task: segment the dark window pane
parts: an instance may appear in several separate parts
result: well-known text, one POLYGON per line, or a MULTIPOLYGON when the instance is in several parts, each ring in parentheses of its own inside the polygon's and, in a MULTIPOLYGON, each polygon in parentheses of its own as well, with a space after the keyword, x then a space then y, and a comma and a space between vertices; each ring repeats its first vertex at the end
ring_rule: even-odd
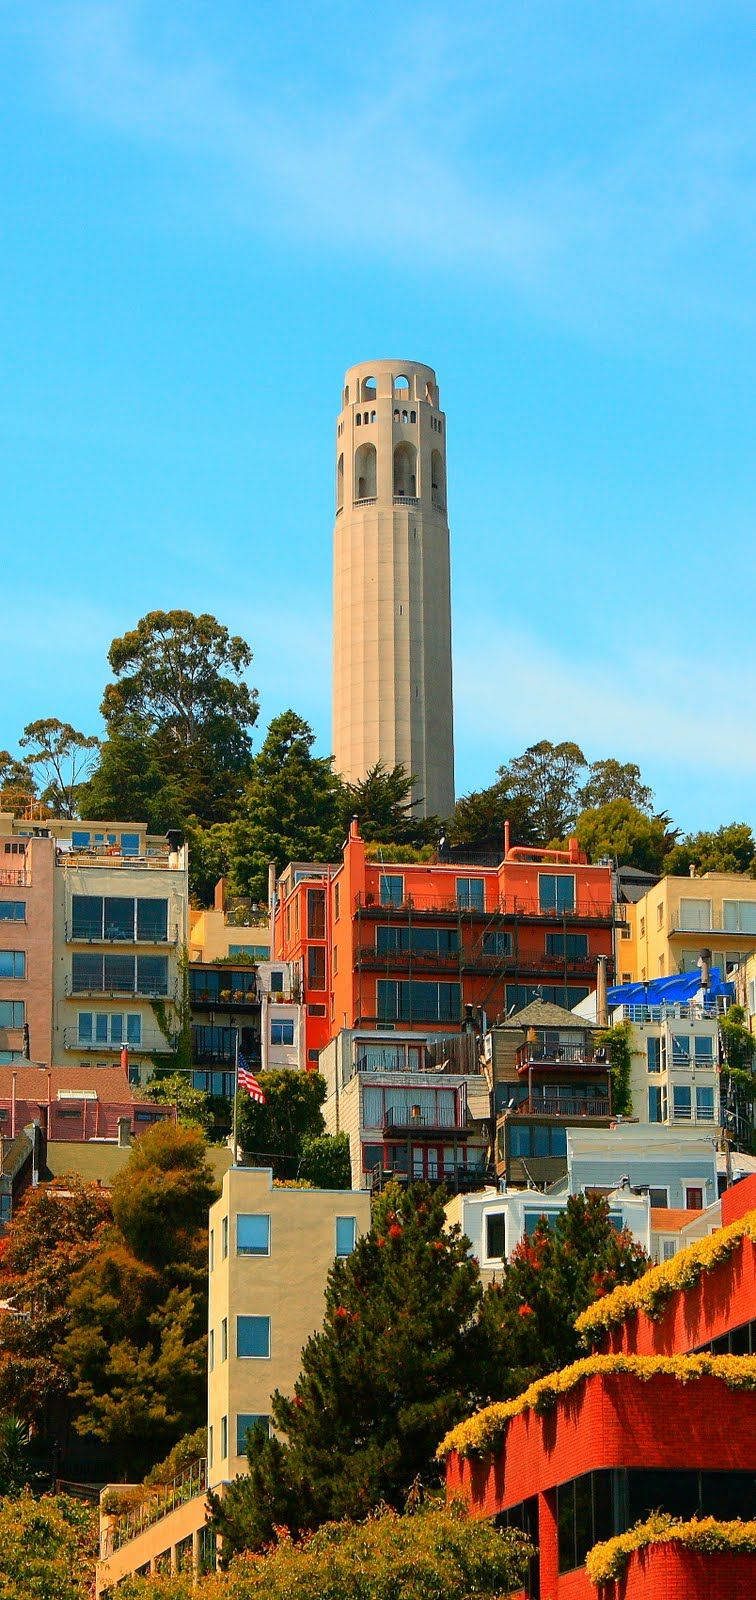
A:
POLYGON ((134 939, 134 900, 130 897, 104 897, 104 938, 109 939, 134 939))
POLYGON ((103 901, 101 896, 72 895, 72 938, 77 939, 102 939, 103 909, 103 901))
POLYGON ((488 1258, 504 1259, 506 1255, 506 1219, 504 1214, 495 1214, 486 1216, 486 1231, 487 1247, 486 1252, 488 1258))
POLYGON ((107 953, 104 958, 104 987, 106 991, 133 993, 135 977, 134 970, 134 954, 123 954, 107 953))
POLYGON ((559 1568, 560 1573, 572 1569, 576 1564, 574 1555, 575 1549, 574 1524, 574 1481, 557 1487, 557 1512, 559 1568))
POLYGON ((528 1157, 531 1153, 531 1129, 529 1125, 520 1125, 514 1122, 508 1122, 509 1136, 509 1157, 528 1157))
POLYGON ((594 1513, 593 1540, 597 1542, 608 1539, 615 1533, 611 1470, 593 1472, 593 1491, 594 1513))
POLYGON ((157 996, 165 996, 168 992, 168 956, 140 956, 137 960, 137 983, 138 993, 157 996))
POLYGON ((592 1491, 591 1474, 586 1474, 575 1480, 575 1565, 579 1566, 583 1564, 588 1551, 593 1546, 592 1491))
POLYGON ((311 946, 308 950, 308 986, 312 989, 321 991, 326 989, 326 954, 324 946, 311 946))
POLYGON ((166 942, 168 935, 167 917, 168 911, 168 904, 167 899, 146 899, 139 898, 137 902, 137 937, 141 940, 156 942, 166 942))
POLYGON ((538 1157, 544 1157, 549 1155, 549 1130, 547 1126, 535 1124, 533 1128, 534 1151, 534 1155, 538 1157))
POLYGON ((566 1157, 567 1153, 567 1137, 566 1128, 560 1127, 554 1127, 550 1131, 551 1155, 559 1157, 566 1157))
POLYGON ((694 1471, 632 1470, 628 1471, 628 1485, 630 1525, 647 1517, 657 1509, 688 1519, 696 1515, 698 1508, 698 1473, 694 1471))
POLYGON ((720 1520, 730 1520, 738 1518, 749 1521, 756 1513, 756 1474, 745 1472, 701 1472, 701 1512, 703 1516, 712 1516, 720 1520))
POLYGON ((103 975, 103 958, 101 954, 79 952, 72 954, 72 993, 98 992, 102 991, 103 975))

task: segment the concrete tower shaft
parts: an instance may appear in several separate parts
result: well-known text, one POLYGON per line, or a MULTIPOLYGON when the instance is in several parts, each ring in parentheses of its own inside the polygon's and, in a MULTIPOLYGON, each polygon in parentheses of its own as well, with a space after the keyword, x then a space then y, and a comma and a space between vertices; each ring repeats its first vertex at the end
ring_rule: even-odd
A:
POLYGON ((448 817, 454 804, 449 532, 446 509, 446 422, 433 369, 414 362, 383 360, 354 366, 345 375, 336 439, 336 510, 334 536, 333 742, 336 769, 349 781, 357 781, 378 761, 390 768, 399 763, 414 775, 421 813, 448 817))

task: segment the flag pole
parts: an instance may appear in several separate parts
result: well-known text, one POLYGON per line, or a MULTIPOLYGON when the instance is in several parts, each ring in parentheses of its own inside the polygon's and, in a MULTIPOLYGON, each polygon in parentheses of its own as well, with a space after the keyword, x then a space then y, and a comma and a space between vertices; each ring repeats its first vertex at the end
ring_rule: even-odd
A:
POLYGON ((233 1116, 233 1141, 232 1166, 236 1166, 238 1153, 237 1134, 238 1080, 239 1056, 239 1030, 238 1025, 235 1029, 234 1068, 234 1093, 233 1116))

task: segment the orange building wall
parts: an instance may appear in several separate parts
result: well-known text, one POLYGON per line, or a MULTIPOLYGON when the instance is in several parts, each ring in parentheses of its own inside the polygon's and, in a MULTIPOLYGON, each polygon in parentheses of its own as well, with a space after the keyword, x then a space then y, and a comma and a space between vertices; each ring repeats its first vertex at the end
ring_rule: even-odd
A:
MULTIPOLYGON (((0 978, 0 999, 23 1001, 29 1030, 31 1060, 49 1065, 51 1061, 53 1001, 53 901, 54 841, 50 838, 31 838, 26 840, 23 855, 5 850, 6 845, 22 843, 17 836, 0 836, 0 899, 7 901, 20 900, 26 903, 26 921, 0 921, 0 949, 26 952, 26 978, 0 978)), ((21 1028, 12 1030, 0 1029, 0 1049, 20 1052, 23 1046, 23 1032, 21 1028)))

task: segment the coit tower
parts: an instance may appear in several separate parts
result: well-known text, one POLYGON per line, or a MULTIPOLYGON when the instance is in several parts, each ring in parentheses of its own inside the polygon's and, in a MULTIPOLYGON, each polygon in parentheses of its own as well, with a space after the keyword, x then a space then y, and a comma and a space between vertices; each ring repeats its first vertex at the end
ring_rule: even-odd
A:
POLYGON ((454 801, 449 529, 446 506, 446 422, 433 369, 415 362, 383 360, 353 366, 345 376, 336 436, 336 509, 334 535, 333 745, 336 770, 348 781, 359 781, 378 761, 389 769, 400 763, 415 779, 416 814, 449 817, 454 801))

